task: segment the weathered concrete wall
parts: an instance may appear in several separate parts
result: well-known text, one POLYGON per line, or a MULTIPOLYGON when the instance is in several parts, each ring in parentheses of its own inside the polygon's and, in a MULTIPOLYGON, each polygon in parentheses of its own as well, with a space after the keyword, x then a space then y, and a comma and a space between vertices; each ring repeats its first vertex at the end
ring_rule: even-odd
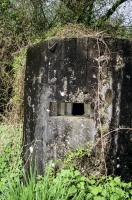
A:
POLYGON ((110 174, 112 171, 112 173, 117 175, 122 176, 123 179, 128 180, 132 180, 132 41, 126 40, 119 40, 117 44, 116 42, 113 46, 115 49, 119 49, 123 59, 124 65, 122 65, 123 69, 119 71, 119 70, 115 73, 113 73, 113 89, 115 97, 113 100, 113 106, 111 124, 111 130, 115 129, 119 127, 119 131, 117 131, 113 132, 111 139, 111 143, 110 156, 111 161, 110 174), (117 80, 118 82, 120 75, 122 78, 120 86, 117 84, 118 87, 115 87, 116 85, 117 80), (116 101, 117 97, 118 95, 119 101, 119 106, 117 106, 118 102, 116 101), (118 114, 118 119, 117 116, 117 112, 118 114))
MULTIPOLYGON (((104 40, 96 38, 71 38, 73 39, 52 40, 44 42, 29 48, 27 55, 27 64, 25 77, 24 118, 24 161, 26 167, 31 156, 36 162, 37 168, 39 173, 42 173, 45 165, 49 160, 63 158, 66 152, 71 149, 86 145, 89 141, 94 142, 95 136, 102 129, 106 134, 109 130, 113 130, 122 126, 127 127, 131 127, 132 115, 131 99, 132 91, 132 75, 132 62, 131 58, 132 54, 132 42, 125 40, 106 38, 104 40), (72 109, 75 103, 80 103, 75 106, 84 105, 84 114, 80 116, 74 115, 74 111, 72 109)), ((131 172, 132 163, 130 155, 132 151, 131 142, 131 134, 130 130, 127 134, 117 133, 117 131, 111 136, 112 140, 112 155, 111 160, 113 168, 108 169, 110 173, 118 171, 120 175, 122 171, 118 169, 124 165, 124 159, 118 155, 127 155, 130 161, 126 168, 127 171, 131 172), (124 145, 125 140, 128 145, 124 145)), ((80 112, 81 107, 74 107, 80 112)))

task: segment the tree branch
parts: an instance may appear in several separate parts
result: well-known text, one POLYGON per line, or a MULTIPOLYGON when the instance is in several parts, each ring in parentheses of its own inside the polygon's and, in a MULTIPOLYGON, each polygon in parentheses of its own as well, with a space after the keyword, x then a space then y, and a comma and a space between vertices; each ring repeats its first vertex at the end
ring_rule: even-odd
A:
POLYGON ((107 12, 105 15, 100 18, 98 23, 99 25, 103 22, 107 21, 109 18, 116 10, 121 4, 127 1, 128 0, 117 0, 113 5, 107 12))

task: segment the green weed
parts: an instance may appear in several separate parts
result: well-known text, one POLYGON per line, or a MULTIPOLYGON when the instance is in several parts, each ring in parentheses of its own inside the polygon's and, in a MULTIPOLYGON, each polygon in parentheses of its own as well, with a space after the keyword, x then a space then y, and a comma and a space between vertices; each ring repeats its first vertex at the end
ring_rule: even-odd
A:
POLYGON ((130 183, 123 183, 119 177, 112 178, 112 177, 102 177, 98 178, 94 177, 85 178, 87 177, 81 175, 81 173, 77 170, 72 167, 68 169, 64 169, 55 176, 54 177, 53 173, 47 173, 46 172, 44 177, 37 177, 36 179, 34 175, 30 177, 29 181, 25 184, 19 179, 16 180, 18 181, 8 183, 8 192, 5 197, 5 199, 12 200, 71 200, 69 199, 76 200, 129 200, 131 199, 132 191, 132 184, 130 183))

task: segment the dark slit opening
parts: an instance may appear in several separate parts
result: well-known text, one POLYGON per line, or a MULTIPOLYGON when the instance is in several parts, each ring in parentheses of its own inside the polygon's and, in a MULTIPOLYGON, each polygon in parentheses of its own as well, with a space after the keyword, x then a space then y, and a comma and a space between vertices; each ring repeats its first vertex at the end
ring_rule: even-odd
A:
POLYGON ((72 110, 72 115, 84 115, 84 104, 82 103, 73 103, 72 110))

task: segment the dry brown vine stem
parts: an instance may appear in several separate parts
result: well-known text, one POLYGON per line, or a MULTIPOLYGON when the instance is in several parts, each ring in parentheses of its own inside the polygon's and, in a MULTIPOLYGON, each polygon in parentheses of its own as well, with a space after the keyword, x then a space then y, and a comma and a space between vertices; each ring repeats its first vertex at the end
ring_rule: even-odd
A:
POLYGON ((98 60, 97 58, 98 66, 98 91, 97 95, 98 93, 97 101, 97 105, 98 119, 97 118, 99 125, 99 127, 101 135, 100 142, 101 140, 101 152, 103 156, 103 158, 100 159, 103 160, 104 160, 104 141, 103 143, 102 137, 103 135, 101 127, 102 127, 101 121, 100 110, 100 96, 101 82, 100 75, 101 77, 102 69, 100 59, 99 59, 101 55, 99 43, 99 39, 97 36, 97 40, 98 54, 98 60))
POLYGON ((105 149, 106 143, 104 141, 102 129, 101 117, 100 108, 101 102, 100 97, 102 86, 101 78, 102 72, 102 68, 104 65, 104 61, 106 61, 106 65, 107 65, 110 58, 111 57, 107 57, 106 54, 109 55, 110 55, 110 51, 107 44, 106 43, 103 38, 103 36, 99 37, 97 37, 97 42, 98 54, 98 58, 96 59, 98 64, 98 86, 97 95, 98 93, 97 100, 97 105, 98 119, 97 117, 98 128, 100 131, 100 137, 101 137, 95 146, 99 143, 100 140, 101 142, 101 163, 104 163, 105 171, 106 176, 107 174, 107 169, 105 159, 105 149), (100 47, 99 41, 100 42, 105 46, 103 58, 103 62, 102 63, 102 59, 100 47))
POLYGON ((121 130, 125 130, 132 131, 132 128, 119 128, 112 130, 107 133, 104 135, 103 134, 103 138, 104 138, 110 134, 116 132, 120 131, 121 130))
MULTIPOLYGON (((113 130, 112 130, 103 135, 102 138, 103 139, 110 135, 112 133, 113 133, 117 132, 121 130, 125 130, 132 131, 132 128, 118 128, 113 130)), ((99 138, 97 142, 96 142, 94 146, 97 146, 98 144, 101 140, 101 138, 99 138)))

